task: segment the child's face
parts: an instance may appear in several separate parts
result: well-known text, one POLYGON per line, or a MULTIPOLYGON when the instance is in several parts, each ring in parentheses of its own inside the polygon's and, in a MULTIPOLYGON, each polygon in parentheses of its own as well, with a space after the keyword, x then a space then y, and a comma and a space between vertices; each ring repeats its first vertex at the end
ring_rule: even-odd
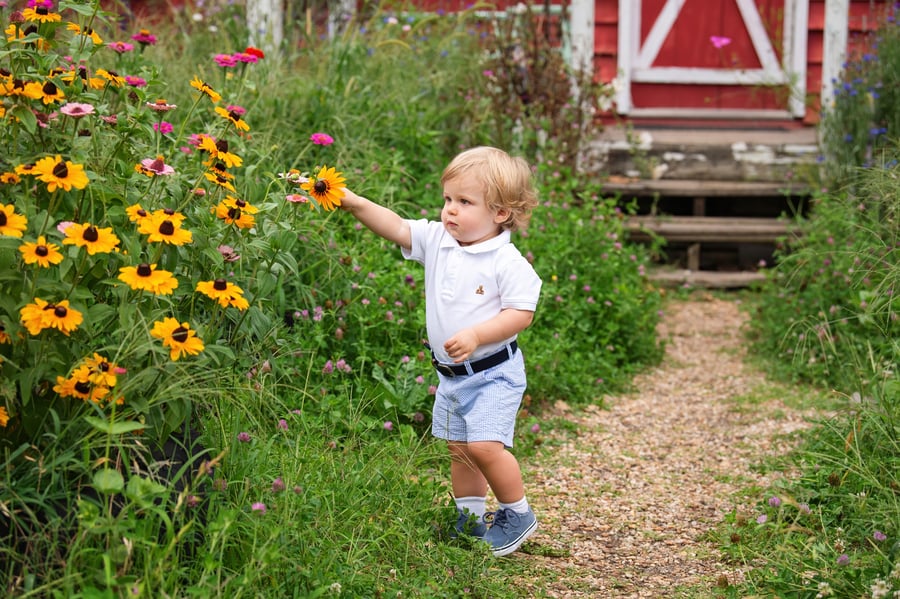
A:
POLYGON ((441 214, 441 220, 447 232, 463 246, 476 244, 497 236, 501 230, 500 224, 508 217, 508 211, 504 209, 491 209, 487 206, 484 195, 484 185, 475 177, 457 177, 445 182, 443 189, 444 205, 441 214))

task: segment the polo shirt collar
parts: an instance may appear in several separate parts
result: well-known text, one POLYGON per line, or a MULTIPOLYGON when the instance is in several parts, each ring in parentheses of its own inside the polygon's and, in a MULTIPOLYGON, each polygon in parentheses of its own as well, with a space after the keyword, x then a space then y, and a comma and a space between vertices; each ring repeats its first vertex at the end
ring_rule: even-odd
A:
POLYGON ((469 253, 475 254, 487 252, 495 250, 511 242, 511 231, 504 229, 496 236, 478 244, 467 246, 460 246, 458 242, 450 234, 445 232, 440 243, 442 248, 459 248, 469 253))

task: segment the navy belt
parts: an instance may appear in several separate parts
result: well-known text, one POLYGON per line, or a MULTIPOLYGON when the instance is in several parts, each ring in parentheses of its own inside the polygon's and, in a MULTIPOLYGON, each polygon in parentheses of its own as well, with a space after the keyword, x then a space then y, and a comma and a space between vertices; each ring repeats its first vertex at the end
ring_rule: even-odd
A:
MULTIPOLYGON (((495 353, 475 361, 469 362, 469 366, 472 374, 483 371, 498 365, 512 358, 515 354, 517 350, 517 340, 513 341, 495 353)), ((448 377, 465 376, 471 374, 464 363, 456 364, 445 364, 437 361, 432 351, 432 364, 438 372, 448 377)))

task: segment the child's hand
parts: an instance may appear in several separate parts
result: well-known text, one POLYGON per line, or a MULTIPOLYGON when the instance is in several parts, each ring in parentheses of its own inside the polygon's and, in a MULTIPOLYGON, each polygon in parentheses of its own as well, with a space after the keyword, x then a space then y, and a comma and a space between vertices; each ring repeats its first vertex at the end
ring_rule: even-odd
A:
POLYGON ((361 199, 357 194, 346 188, 342 189, 344 195, 341 202, 340 208, 346 211, 351 211, 354 207, 358 205, 361 199))
POLYGON ((445 350, 455 363, 465 362, 469 357, 479 345, 479 340, 477 335, 471 327, 458 332, 445 342, 444 347, 445 350))

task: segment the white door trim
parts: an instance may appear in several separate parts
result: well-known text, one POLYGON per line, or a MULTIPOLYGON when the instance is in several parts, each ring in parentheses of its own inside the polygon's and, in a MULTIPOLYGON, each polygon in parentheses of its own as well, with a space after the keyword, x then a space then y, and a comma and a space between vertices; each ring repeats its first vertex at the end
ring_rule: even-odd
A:
MULTIPOLYGON (((767 111, 774 117, 801 117, 805 114, 808 0, 786 0, 783 30, 783 65, 779 63, 756 6, 753 0, 734 0, 738 6, 761 66, 757 69, 718 69, 671 67, 661 68, 652 66, 666 38, 687 0, 667 0, 642 47, 640 43, 641 0, 619 0, 619 25, 618 66, 620 80, 616 100, 618 112, 625 114, 635 113, 630 91, 632 82, 739 85, 790 85, 791 93, 788 110, 767 111)), ((706 109, 711 115, 716 113, 716 109, 706 109)))

